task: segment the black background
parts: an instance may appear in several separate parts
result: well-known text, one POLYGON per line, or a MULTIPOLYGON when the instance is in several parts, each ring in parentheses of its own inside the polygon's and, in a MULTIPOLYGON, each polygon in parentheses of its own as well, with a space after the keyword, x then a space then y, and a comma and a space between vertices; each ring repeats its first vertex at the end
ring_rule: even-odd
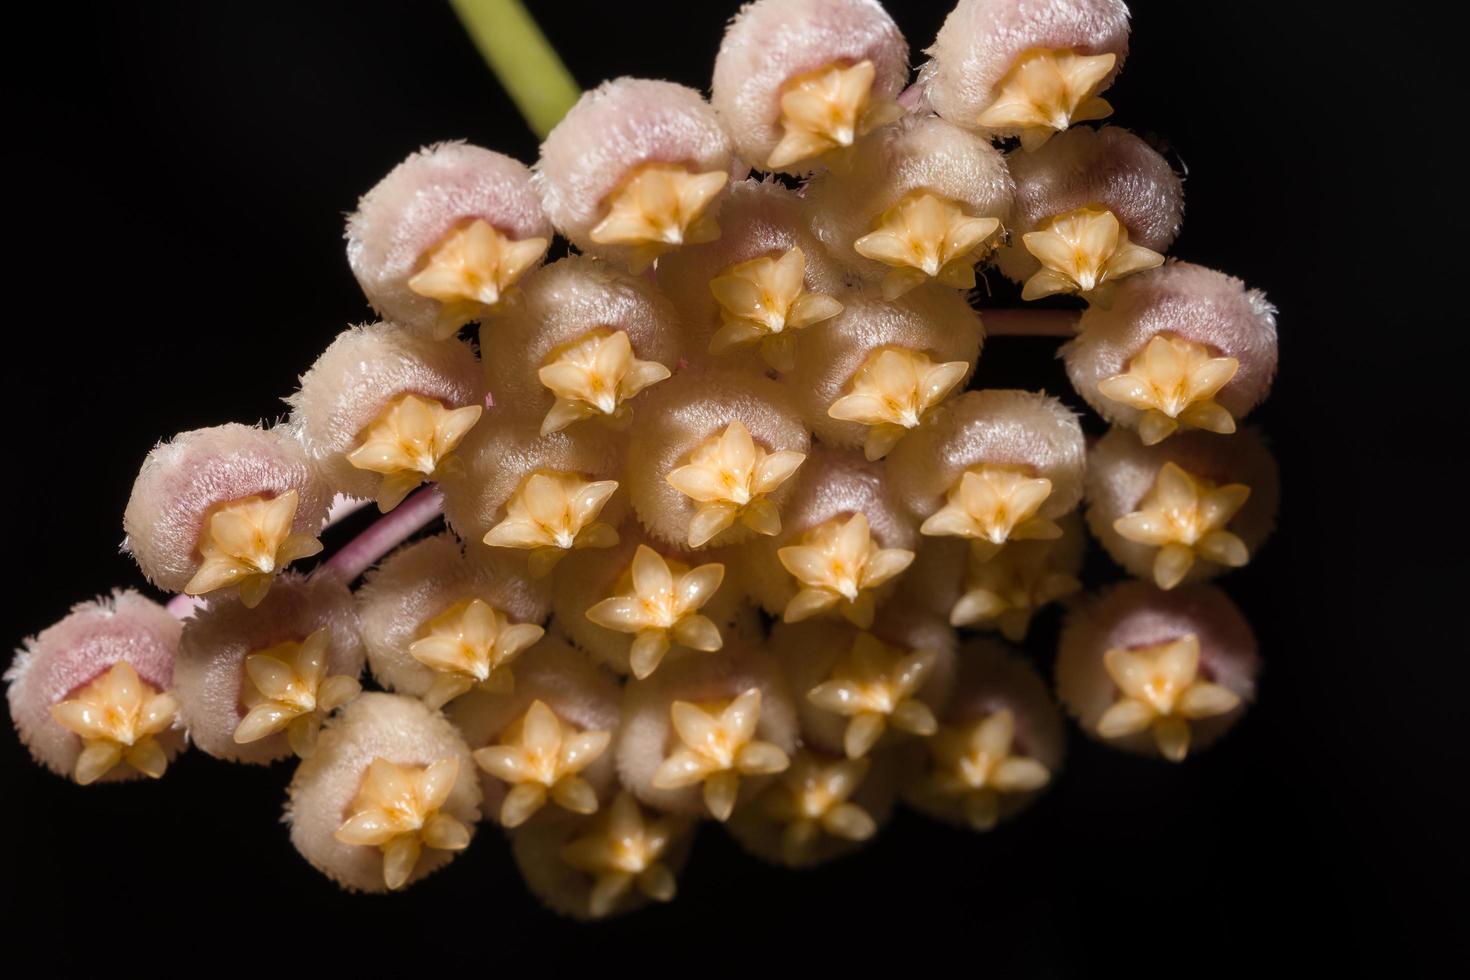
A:
MULTIPOLYGON (((1136 2, 1130 61, 1110 95, 1117 122, 1163 144, 1187 173, 1185 229, 1172 254, 1240 275, 1279 305, 1283 369, 1271 401, 1258 413, 1282 464, 1286 494, 1280 530, 1254 563, 1225 583, 1256 625, 1266 663, 1259 703, 1230 739, 1180 767, 1115 754, 1074 734, 1066 773, 1031 813, 982 838, 901 814, 862 855, 809 873, 757 866, 712 826, 702 833, 675 904, 603 925, 570 925, 537 908, 492 828, 447 870, 394 897, 347 897, 309 868, 291 848, 279 816, 288 767, 234 767, 189 753, 157 784, 78 788, 31 765, 17 739, 0 733, 4 783, 3 927, 55 965, 112 964, 171 974, 238 965, 319 972, 362 964, 374 972, 568 965, 765 968, 905 956, 913 968, 1040 974, 1217 972, 1242 966, 1423 970, 1462 939, 1465 856, 1464 620, 1450 598, 1464 582, 1452 468, 1465 449, 1457 418, 1432 400, 1460 396, 1466 352, 1460 280, 1433 267, 1435 226, 1457 236, 1462 194, 1434 191, 1457 117, 1435 109, 1437 60, 1462 57, 1414 10, 1349 22, 1336 4, 1136 2)), ((343 325, 370 316, 342 256, 342 214, 403 155, 432 140, 462 137, 532 162, 537 145, 444 4, 255 2, 68 5, 10 32, 7 215, 4 393, 10 400, 4 539, 9 572, 2 634, 12 642, 60 618, 71 603, 139 579, 117 547, 123 505, 139 462, 155 440, 186 428, 276 416, 297 375, 343 325)), ((666 77, 703 89, 732 2, 536 3, 529 4, 583 85, 624 73, 666 77)), ((995 339, 980 361, 979 385, 1046 387, 1076 403, 1047 341, 995 339)), ((889 4, 919 58, 947 5, 895 0, 889 4)), ((1045 661, 1056 631, 1053 614, 1028 644, 1045 661)), ((1115 574, 1104 559, 1089 570, 1093 586, 1115 574)))

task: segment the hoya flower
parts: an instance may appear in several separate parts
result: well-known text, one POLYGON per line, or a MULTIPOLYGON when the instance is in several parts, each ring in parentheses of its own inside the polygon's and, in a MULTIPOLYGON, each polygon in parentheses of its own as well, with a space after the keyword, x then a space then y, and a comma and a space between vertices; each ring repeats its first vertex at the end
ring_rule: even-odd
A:
POLYGON ((505 308, 507 298, 525 274, 539 264, 552 238, 551 228, 533 188, 529 168, 507 156, 461 142, 435 143, 406 159, 364 196, 347 222, 348 260, 371 305, 386 318, 428 338, 447 339, 466 323, 491 317, 505 308))
POLYGON ((665 478, 673 487, 700 504, 689 527, 689 548, 698 548, 739 520, 756 533, 770 535, 779 533, 781 526, 779 511, 767 497, 790 478, 805 459, 805 453, 789 451, 768 452, 756 445, 744 423, 736 418, 717 436, 710 437, 691 454, 690 462, 669 472, 665 478))
POLYGON ((1081 590, 1080 575, 1086 544, 1080 518, 1075 513, 1057 522, 1063 535, 1055 539, 1012 542, 996 555, 982 559, 970 549, 965 549, 964 569, 959 592, 948 613, 951 625, 998 630, 1008 641, 1019 642, 1024 639, 1034 615, 1044 607, 1081 590))
POLYGON ((629 663, 634 676, 641 679, 654 671, 674 641, 690 649, 707 652, 719 650, 724 643, 719 629, 711 619, 698 611, 717 593, 724 576, 724 565, 717 563, 704 564, 692 569, 677 562, 672 564, 646 545, 639 545, 628 572, 630 592, 614 595, 587 609, 586 615, 593 622, 608 629, 635 635, 629 653, 629 663))
POLYGON ((301 762, 291 782, 286 813, 293 845, 318 869, 347 889, 373 892, 396 891, 442 867, 469 844, 480 815, 480 789, 467 746, 450 723, 417 700, 389 694, 367 692, 328 722, 311 757, 301 762))
POLYGON ((1009 540, 1052 539, 1060 536, 1061 530, 1054 522, 1038 517, 1037 512, 1053 491, 1050 479, 1031 477, 1025 470, 984 463, 965 471, 947 495, 946 504, 925 520, 920 529, 922 534, 954 536, 972 540, 980 556, 992 555, 1009 540))
POLYGON ((555 636, 548 636, 530 648, 516 661, 514 687, 493 690, 482 687, 452 702, 445 711, 471 748, 480 775, 486 813, 508 828, 570 814, 589 814, 597 811, 614 797, 618 786, 610 740, 619 727, 619 689, 615 679, 583 654, 555 636))
POLYGON ((170 760, 184 747, 182 731, 174 727, 177 703, 170 691, 181 626, 164 608, 127 589, 106 598, 76 605, 66 617, 26 641, 5 675, 10 717, 32 756, 51 771, 83 783, 161 776, 170 760))
POLYGON ((1249 290, 1237 279, 1191 264, 1172 261, 1161 268, 1126 279, 1114 291, 1109 308, 1092 307, 1080 318, 1080 335, 1063 347, 1068 373, 1077 392, 1106 420, 1136 429, 1143 440, 1151 444, 1189 427, 1227 434, 1267 395, 1278 363, 1275 310, 1258 290, 1249 290))
POLYGON ((1114 428, 1097 443, 1089 457, 1086 516, 1089 528, 1112 557, 1133 574, 1152 579, 1160 588, 1170 589, 1184 582, 1201 581, 1248 562, 1274 529, 1279 495, 1279 478, 1275 461, 1253 430, 1243 430, 1226 439, 1207 433, 1190 433, 1147 447, 1125 429, 1114 428))
POLYGON ((576 474, 535 472, 530 475, 525 483, 506 505, 506 516, 486 533, 484 543, 492 546, 530 550, 534 574, 546 574, 565 551, 575 548, 605 548, 617 543, 618 535, 609 524, 596 520, 607 500, 617 489, 617 481, 588 481, 576 474))
POLYGON ((162 589, 198 595, 234 587, 249 606, 259 604, 278 572, 294 561, 319 553, 321 546, 315 537, 325 518, 331 494, 297 442, 288 432, 233 424, 183 433, 151 450, 135 482, 124 518, 125 544, 149 580, 162 589))
POLYGON ((934 735, 908 753, 902 792, 904 799, 925 814, 979 831, 987 831, 1031 804, 1050 783, 1062 763, 1066 737, 1061 718, 1044 682, 1031 665, 1015 651, 994 640, 974 640, 959 652, 960 669, 953 696, 934 735))
POLYGON ((740 155, 755 168, 800 174, 822 165, 830 156, 852 146, 856 140, 902 114, 895 101, 907 82, 908 47, 896 25, 879 4, 865 0, 759 0, 743 7, 729 25, 714 64, 711 102, 736 143, 740 155))
POLYGON ((751 688, 728 702, 708 707, 686 701, 674 701, 670 708, 671 723, 681 745, 666 757, 652 777, 651 784, 655 789, 677 789, 693 785, 701 786, 706 808, 716 820, 725 821, 733 810, 741 775, 763 775, 783 771, 791 764, 788 755, 779 746, 754 738, 760 714, 760 689, 751 688))
POLYGON ((730 180, 743 178, 746 170, 735 162, 731 144, 714 113, 696 91, 670 82, 622 77, 585 93, 546 138, 535 170, 537 183, 548 218, 579 250, 627 265, 636 275, 659 256, 680 246, 714 240, 721 233, 716 218, 721 196, 730 180))
POLYGON ((778 556, 782 564, 800 584, 800 589, 783 610, 782 619, 793 623, 835 608, 856 625, 866 626, 871 623, 875 602, 872 592, 900 573, 911 563, 915 553, 905 549, 888 549, 878 546, 872 538, 867 517, 861 511, 845 519, 835 518, 808 531, 794 544, 780 549, 778 556))
POLYGON ((1255 675, 1259 669, 1256 641, 1247 623, 1224 593, 1204 585, 1163 592, 1141 583, 1119 585, 1070 616, 1064 629, 1057 664, 1058 694, 1086 732, 1128 751, 1159 755, 1176 762, 1213 741, 1237 721, 1254 694, 1255 675))
POLYGON ((961 390, 979 355, 983 332, 980 319, 960 295, 938 287, 924 287, 890 303, 874 297, 850 297, 842 313, 812 332, 801 348, 790 380, 805 420, 819 438, 839 447, 862 447, 868 460, 884 457, 901 438, 931 415, 946 399, 961 390))
POLYGON ((1112 107, 1100 97, 1121 69, 1128 47, 1128 9, 1120 0, 960 0, 943 24, 929 53, 933 59, 921 72, 927 102, 946 120, 996 136, 1019 136, 1025 150, 1036 150, 1055 134, 1078 122, 1106 118, 1112 107))

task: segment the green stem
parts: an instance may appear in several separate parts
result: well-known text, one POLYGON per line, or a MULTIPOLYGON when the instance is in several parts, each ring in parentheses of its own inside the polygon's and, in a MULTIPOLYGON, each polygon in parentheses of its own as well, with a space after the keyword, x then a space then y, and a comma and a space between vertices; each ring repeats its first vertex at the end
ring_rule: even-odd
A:
POLYGON ((537 136, 543 139, 581 95, 580 88, 520 0, 449 0, 478 49, 537 136))

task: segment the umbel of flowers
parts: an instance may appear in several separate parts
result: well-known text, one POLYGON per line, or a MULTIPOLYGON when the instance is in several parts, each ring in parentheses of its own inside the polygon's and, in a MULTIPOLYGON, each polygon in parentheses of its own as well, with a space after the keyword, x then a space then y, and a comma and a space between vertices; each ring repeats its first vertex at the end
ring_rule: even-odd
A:
POLYGON ((1067 735, 1059 704, 1090 738, 1178 762, 1228 731, 1252 700, 1259 659, 1250 626, 1210 580, 1253 559, 1274 526, 1278 488, 1275 461, 1244 417, 1265 398, 1276 368, 1275 309, 1235 278, 1168 256, 1183 214, 1181 179, 1147 142, 1108 123, 1108 92, 1128 53, 1128 10, 1117 0, 960 0, 913 78, 907 41, 875 0, 756 0, 734 16, 714 65, 710 97, 671 82, 621 77, 584 94, 546 138, 534 167, 458 141, 416 151, 364 195, 347 224, 347 260, 380 320, 344 329, 304 373, 285 422, 269 428, 231 424, 177 434, 147 454, 123 518, 127 549, 152 587, 178 595, 164 607, 130 588, 86 604, 24 643, 6 677, 13 724, 39 763, 81 784, 160 776, 187 745, 229 763, 294 765, 285 807, 293 845, 321 872, 354 891, 399 890, 452 861, 486 823, 499 825, 532 892, 557 912, 594 918, 673 898, 698 825, 719 822, 759 860, 805 867, 859 849, 901 804, 984 832, 1017 815, 1060 775, 1067 735), (1004 336, 986 345, 987 317, 1012 332, 1071 333, 1060 351, 1077 397, 966 387, 980 357, 1006 357, 1004 336), (1051 682, 1017 648, 1036 613, 1058 602, 1068 610, 1051 682), (334 556, 303 571, 328 523, 370 501, 384 516, 334 556), (1080 570, 1089 535, 1135 580, 1081 596, 1080 570), (969 293, 986 268, 1017 282, 1024 310, 988 315, 969 293), (1112 428, 1089 445, 1074 407, 1084 404, 1112 428))

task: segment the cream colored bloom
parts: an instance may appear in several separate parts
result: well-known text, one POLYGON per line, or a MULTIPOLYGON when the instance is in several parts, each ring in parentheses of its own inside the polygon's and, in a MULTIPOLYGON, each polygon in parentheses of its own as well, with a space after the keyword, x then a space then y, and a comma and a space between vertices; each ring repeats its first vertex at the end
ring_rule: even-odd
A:
POLYGON ((1021 55, 995 87, 996 97, 976 120, 979 125, 992 129, 1019 130, 1022 147, 1028 151, 1040 148, 1055 132, 1064 131, 1074 123, 1105 118, 1113 112, 1109 103, 1095 94, 1117 61, 1115 54, 1083 55, 1069 49, 1034 49, 1021 55))
POLYGON ((119 660, 108 670, 82 688, 74 698, 53 705, 50 710, 53 718, 66 729, 82 738, 83 748, 76 761, 73 777, 81 785, 91 784, 121 763, 151 778, 159 778, 167 768, 167 757, 155 737, 173 725, 177 712, 177 704, 171 693, 161 693, 140 678, 129 663, 119 660))
POLYGON ((453 452, 482 415, 484 408, 478 404, 449 410, 436 400, 405 394, 391 401, 374 422, 361 433, 358 447, 346 455, 346 459, 354 467, 383 475, 377 499, 379 509, 384 512, 392 510, 416 487, 427 480, 438 480, 442 469, 450 460, 453 452))
POLYGON ((587 334, 572 344, 555 352, 538 372, 539 379, 557 398, 542 422, 541 434, 545 435, 562 430, 577 421, 597 415, 613 416, 622 414, 625 402, 649 386, 670 377, 670 369, 655 361, 645 361, 635 358, 626 331, 597 330, 587 334))
POLYGON ((1058 538, 1062 532, 1054 522, 1036 516, 1039 509, 1051 494, 1052 484, 1049 479, 1032 477, 1022 468, 985 463, 968 469, 948 491, 946 504, 921 524, 921 533, 932 536, 953 536, 970 539, 977 558, 991 558, 1009 540, 1058 538))
POLYGON ((596 790, 578 774, 605 752, 611 740, 611 733, 606 731, 582 731, 562 721, 546 703, 538 699, 533 701, 523 716, 501 733, 498 744, 479 749, 474 754, 475 762, 487 772, 511 786, 501 807, 501 823, 508 828, 518 827, 544 806, 548 796, 562 808, 576 813, 589 814, 599 809, 596 790))
POLYGON ((691 569, 681 563, 667 561, 649 546, 639 544, 629 569, 620 585, 629 591, 602 600, 587 610, 586 617, 599 626, 619 632, 636 634, 630 650, 630 667, 636 678, 645 678, 657 668, 674 641, 689 649, 707 652, 719 650, 724 643, 716 623, 698 611, 715 595, 724 579, 724 564, 710 563, 691 569))
POLYGON ((1159 548, 1154 560, 1153 573, 1156 584, 1163 589, 1171 589, 1180 583, 1199 557, 1230 567, 1240 567, 1248 562, 1249 554, 1244 542, 1236 535, 1223 529, 1249 498, 1250 488, 1242 484, 1217 485, 1206 479, 1194 476, 1172 462, 1166 462, 1160 470, 1152 488, 1135 511, 1114 521, 1114 530, 1127 540, 1159 548))
POLYGON ((1160 753, 1172 761, 1182 761, 1187 754, 1191 736, 1189 721, 1219 716, 1237 708, 1240 697, 1228 688, 1199 678, 1200 648, 1197 635, 1190 633, 1176 640, 1131 650, 1114 648, 1104 654, 1104 666, 1121 694, 1100 718, 1097 725, 1098 734, 1106 739, 1123 738, 1150 729, 1160 753))
POLYGON ((949 620, 954 627, 996 628, 1009 640, 1019 643, 1025 636, 1035 612, 1050 603, 1080 590, 1082 585, 1075 576, 1057 569, 1050 558, 1056 549, 1043 541, 1029 547, 1013 546, 1004 548, 988 560, 969 560, 962 594, 951 609, 949 620))
POLYGON ((882 549, 871 539, 867 517, 860 511, 847 519, 835 518, 806 532, 797 544, 778 549, 778 559, 802 587, 786 606, 782 616, 785 622, 796 622, 837 608, 843 617, 864 629, 871 625, 875 607, 872 591, 904 571, 914 559, 914 552, 904 549, 882 549))
POLYGON ((875 834, 878 827, 869 812, 848 800, 866 778, 870 765, 870 759, 826 759, 804 750, 796 754, 791 765, 762 797, 761 802, 766 815, 782 827, 781 843, 783 854, 790 863, 799 863, 823 834, 849 841, 865 841, 875 834))
POLYGON ((658 256, 682 244, 698 244, 719 238, 719 226, 707 210, 728 183, 729 175, 722 170, 693 174, 685 165, 654 162, 637 167, 607 199, 607 214, 590 232, 591 241, 599 244, 631 246, 630 271, 639 274, 658 256))
POLYGON ((778 257, 764 256, 731 266, 710 281, 710 290, 720 308, 723 326, 711 337, 709 352, 715 354, 758 342, 765 362, 779 371, 789 371, 794 365, 794 331, 831 318, 842 312, 842 304, 827 294, 807 292, 805 288, 806 256, 799 247, 794 247, 778 257))
POLYGON ((1021 236, 1025 248, 1042 263, 1042 268, 1024 283, 1022 299, 1032 300, 1059 293, 1077 293, 1096 299, 1096 291, 1134 273, 1160 266, 1165 259, 1161 254, 1130 242, 1128 231, 1109 209, 1084 207, 1052 217, 1037 230, 1021 236))
POLYGON ((450 757, 426 767, 397 764, 378 756, 372 760, 357 796, 350 807, 352 813, 334 834, 343 844, 378 847, 383 855, 384 882, 391 891, 402 887, 412 873, 423 846, 441 850, 459 851, 469 844, 471 830, 451 814, 441 812, 459 776, 459 760, 450 757))
POLYGON ((781 529, 780 513, 767 496, 787 481, 806 458, 805 454, 792 451, 769 452, 755 443, 745 425, 738 419, 728 424, 721 434, 709 438, 692 452, 689 463, 673 470, 665 477, 669 484, 699 504, 690 524, 688 543, 690 548, 699 548, 733 524, 737 518, 760 535, 776 535, 781 529))
POLYGON ((441 339, 447 339, 466 323, 480 319, 497 308, 510 288, 545 254, 550 241, 539 237, 514 241, 481 218, 450 231, 422 258, 420 270, 407 282, 413 293, 441 302, 442 307, 437 318, 435 333, 441 339))
POLYGON ((532 473, 507 503, 505 517, 484 536, 483 543, 491 546, 530 550, 529 564, 531 574, 537 578, 546 575, 567 551, 572 549, 612 547, 620 538, 612 525, 595 520, 618 486, 616 481, 585 481, 578 474, 547 471, 532 473))
POLYGON ((886 455, 906 432, 920 424, 957 386, 971 366, 965 361, 934 363, 925 353, 899 348, 881 348, 868 356, 850 381, 850 393, 834 401, 827 412, 834 419, 856 422, 870 427, 863 445, 866 459, 875 460, 886 455))
POLYGON ((304 759, 313 753, 321 723, 327 714, 355 698, 362 690, 357 678, 344 675, 327 675, 332 630, 323 626, 302 641, 287 641, 248 655, 244 661, 247 683, 242 693, 242 702, 248 710, 236 728, 233 736, 235 743, 248 744, 285 729, 292 752, 304 759))
POLYGON ((1125 372, 1100 381, 1097 390, 1106 397, 1144 412, 1138 423, 1139 436, 1145 445, 1155 445, 1177 430, 1180 424, 1222 434, 1234 433, 1236 427, 1234 417, 1214 400, 1215 395, 1238 373, 1239 360, 1229 357, 1214 357, 1206 347, 1177 337, 1155 335, 1143 351, 1130 360, 1125 372))
POLYGON ((791 78, 783 87, 780 99, 782 138, 766 160, 766 169, 778 170, 822 157, 833 151, 850 147, 855 139, 898 118, 903 112, 894 101, 873 99, 872 88, 877 69, 869 59, 847 66, 835 64, 791 78))
POLYGON ((511 623, 507 616, 479 598, 469 598, 455 603, 423 625, 420 638, 410 644, 409 651, 414 658, 435 671, 435 679, 423 699, 432 708, 438 708, 475 687, 492 692, 507 692, 513 689, 514 682, 510 664, 520 653, 538 641, 545 632, 539 625, 511 623))
POLYGON ((761 708, 761 691, 757 688, 751 688, 732 700, 703 706, 676 700, 671 707, 671 719, 674 731, 682 745, 662 762, 652 777, 652 785, 659 789, 674 789, 702 783, 705 807, 716 820, 725 821, 732 810, 738 793, 740 776, 776 773, 786 769, 791 763, 785 752, 773 743, 754 739, 761 708))
POLYGON ((889 724, 901 731, 922 736, 934 734, 937 722, 930 708, 915 696, 933 672, 938 655, 931 651, 908 651, 888 646, 869 633, 858 633, 852 648, 839 659, 826 679, 806 693, 807 699, 819 708, 850 718, 844 736, 844 751, 851 760, 864 756, 877 742, 889 724))
POLYGON ((198 547, 203 562, 183 591, 190 595, 200 595, 231 586, 238 586, 242 604, 253 609, 264 598, 278 572, 294 561, 317 554, 323 549, 321 543, 310 535, 291 532, 299 500, 295 489, 270 499, 258 495, 222 504, 208 517, 198 547))
POLYGON ((929 743, 934 766, 930 781, 932 789, 940 796, 960 798, 966 818, 975 830, 992 830, 998 818, 998 795, 1034 792, 1050 782, 1050 771, 1039 762, 1016 752, 1014 745, 1015 719, 1011 709, 1003 708, 967 725, 942 727, 929 743))
POLYGON ((974 265, 982 256, 986 243, 1001 227, 1000 221, 992 217, 974 217, 966 214, 955 202, 924 190, 910 192, 878 217, 871 232, 856 240, 853 247, 860 255, 892 267, 882 283, 884 299, 893 300, 919 285, 932 280, 948 286, 969 289, 975 287, 974 265))
POLYGON ((589 915, 600 919, 613 911, 616 903, 634 887, 650 899, 666 903, 674 897, 677 883, 672 872, 662 860, 677 830, 677 823, 670 817, 649 818, 630 794, 621 792, 604 813, 593 822, 587 833, 573 840, 562 849, 561 858, 569 866, 592 877, 593 883, 589 900, 589 915))

